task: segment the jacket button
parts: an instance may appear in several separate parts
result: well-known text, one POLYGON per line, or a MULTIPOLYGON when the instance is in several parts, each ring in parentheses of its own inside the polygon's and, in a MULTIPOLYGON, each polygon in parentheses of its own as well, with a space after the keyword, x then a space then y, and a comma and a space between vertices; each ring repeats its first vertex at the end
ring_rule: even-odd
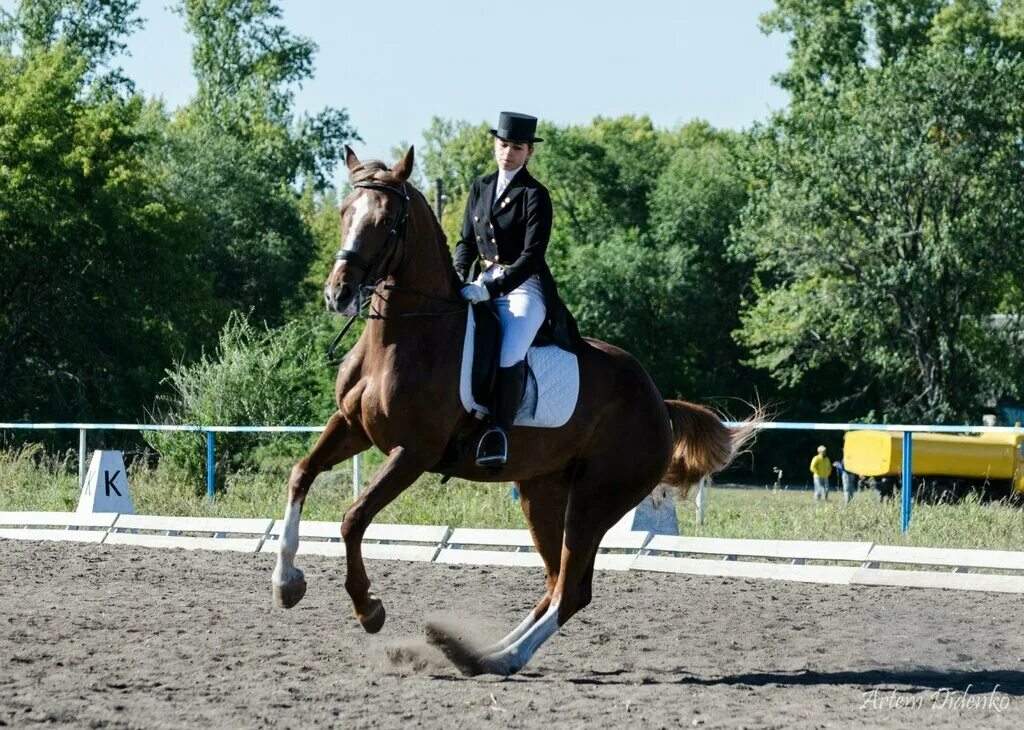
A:
POLYGON ((493 243, 495 243, 495 239, 493 237, 489 240, 493 243))
POLYGON ((479 216, 474 216, 474 221, 479 221, 479 216))
POLYGON ((491 228, 493 228, 493 224, 490 222, 488 222, 488 226, 491 228))
POLYGON ((478 241, 482 240, 482 237, 478 235, 477 238, 478 241))

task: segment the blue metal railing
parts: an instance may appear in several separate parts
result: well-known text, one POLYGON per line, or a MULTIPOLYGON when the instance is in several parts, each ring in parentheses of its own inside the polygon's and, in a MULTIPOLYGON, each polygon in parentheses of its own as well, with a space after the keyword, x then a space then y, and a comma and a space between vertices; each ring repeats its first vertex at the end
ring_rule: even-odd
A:
MULTIPOLYGON (((0 423, 0 430, 79 430, 79 484, 83 484, 85 477, 86 434, 90 430, 155 431, 205 432, 207 445, 207 493, 210 500, 214 499, 215 469, 215 433, 321 433, 324 426, 222 426, 143 424, 45 423, 0 423)), ((758 430, 838 431, 869 430, 903 433, 902 466, 902 506, 901 523, 904 534, 909 532, 912 507, 911 496, 913 433, 979 434, 990 433, 1024 434, 1024 427, 922 425, 918 424, 867 424, 796 422, 766 422, 758 425, 758 430)), ((357 496, 361 483, 361 463, 358 455, 353 458, 353 491, 357 496)), ((725 421, 725 425, 732 427, 741 426, 743 422, 725 421)))
POLYGON ((902 504, 901 527, 903 533, 908 534, 912 505, 911 495, 912 483, 912 432, 904 430, 902 448, 902 504))

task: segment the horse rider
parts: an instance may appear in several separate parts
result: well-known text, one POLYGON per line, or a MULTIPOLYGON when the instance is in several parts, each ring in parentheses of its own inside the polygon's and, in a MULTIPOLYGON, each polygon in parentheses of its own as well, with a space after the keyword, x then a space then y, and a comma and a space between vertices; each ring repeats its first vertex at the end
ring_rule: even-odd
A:
POLYGON ((455 250, 455 267, 461 281, 468 282, 461 289, 461 296, 472 304, 491 301, 501 324, 501 343, 490 427, 482 436, 477 451, 476 464, 491 467, 505 465, 509 451, 508 438, 523 395, 527 351, 543 324, 556 345, 575 352, 581 341, 575 322, 559 298, 555 283, 545 260, 552 224, 552 205, 548 190, 528 172, 527 165, 540 138, 536 137, 537 117, 502 111, 496 129, 490 129, 498 171, 477 178, 471 186, 460 237, 455 250))

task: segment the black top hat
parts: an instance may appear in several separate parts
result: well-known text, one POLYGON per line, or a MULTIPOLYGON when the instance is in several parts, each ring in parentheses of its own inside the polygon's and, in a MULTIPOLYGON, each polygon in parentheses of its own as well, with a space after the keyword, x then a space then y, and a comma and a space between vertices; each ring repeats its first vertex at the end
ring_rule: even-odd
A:
POLYGON ((506 140, 516 142, 540 142, 544 140, 534 136, 538 121, 536 117, 524 114, 502 111, 500 115, 497 129, 489 130, 491 134, 506 140))

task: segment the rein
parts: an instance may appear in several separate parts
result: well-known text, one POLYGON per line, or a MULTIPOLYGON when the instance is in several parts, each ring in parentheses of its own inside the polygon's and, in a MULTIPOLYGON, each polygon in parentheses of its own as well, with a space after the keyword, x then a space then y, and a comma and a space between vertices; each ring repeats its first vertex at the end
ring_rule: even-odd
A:
POLYGON ((455 300, 438 296, 413 288, 381 283, 386 279, 400 241, 402 245, 402 253, 399 265, 404 262, 408 216, 407 202, 411 199, 403 183, 402 189, 383 183, 369 181, 356 183, 353 187, 379 190, 398 195, 400 207, 384 245, 370 263, 354 251, 345 249, 335 255, 335 261, 343 261, 347 264, 363 270, 363 275, 356 287, 357 305, 357 314, 351 317, 331 343, 326 354, 329 365, 339 365, 343 358, 336 358, 335 351, 345 334, 360 315, 360 310, 369 308, 373 312, 365 316, 369 319, 398 319, 410 317, 422 317, 441 316, 463 312, 468 305, 461 299, 455 300), (378 289, 388 292, 406 293, 461 306, 455 309, 436 312, 414 312, 390 316, 382 315, 372 302, 374 296, 388 301, 378 289), (380 268, 381 272, 372 285, 366 282, 385 254, 387 258, 380 268), (369 295, 364 298, 364 291, 369 295))

